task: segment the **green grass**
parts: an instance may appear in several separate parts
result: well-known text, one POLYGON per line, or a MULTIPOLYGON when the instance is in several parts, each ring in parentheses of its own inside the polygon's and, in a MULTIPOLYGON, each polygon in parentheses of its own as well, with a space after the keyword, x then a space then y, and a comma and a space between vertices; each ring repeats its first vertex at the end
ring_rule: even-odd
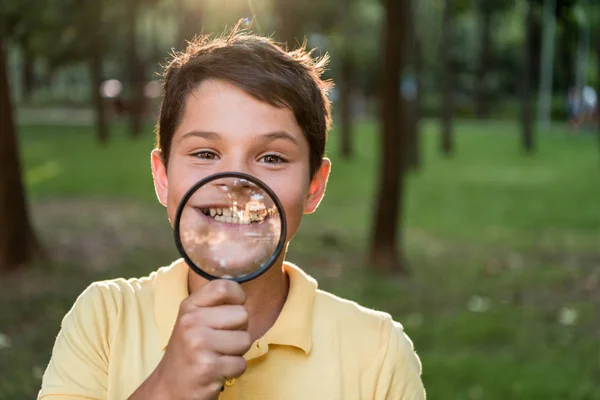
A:
MULTIPOLYGON (((410 277, 381 276, 365 268, 379 153, 378 134, 373 124, 360 125, 355 138, 356 155, 351 161, 341 160, 336 150, 336 132, 332 134, 329 153, 334 165, 327 194, 317 213, 305 218, 287 256, 317 277, 322 288, 393 314, 412 338, 423 363, 423 377, 430 399, 600 399, 600 206, 600 157, 594 136, 588 135, 571 136, 562 126, 540 134, 537 155, 527 157, 520 152, 517 126, 506 122, 487 123, 463 121, 457 125, 456 156, 447 159, 437 152, 437 127, 432 121, 424 124, 422 168, 409 176, 404 239, 408 264, 412 272, 410 277)), ((22 274, 1 279, 9 283, 0 293, 0 330, 11 339, 11 347, 0 348, 0 399, 32 398, 40 385, 39 374, 45 367, 60 320, 89 281, 120 276, 141 276, 176 257, 164 212, 155 200, 149 166, 152 143, 150 132, 140 141, 131 141, 118 127, 113 141, 107 148, 98 147, 89 128, 71 127, 22 127, 22 146, 28 188, 37 229, 52 257, 50 264, 41 264, 22 274)))

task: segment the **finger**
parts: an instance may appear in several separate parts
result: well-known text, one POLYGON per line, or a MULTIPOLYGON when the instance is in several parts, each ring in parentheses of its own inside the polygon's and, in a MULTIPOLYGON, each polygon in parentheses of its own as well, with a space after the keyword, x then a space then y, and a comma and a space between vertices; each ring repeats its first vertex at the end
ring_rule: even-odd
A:
POLYGON ((236 305, 244 305, 246 300, 246 295, 239 283, 233 281, 221 279, 209 282, 196 292, 190 295, 184 302, 187 305, 194 307, 206 307, 215 306, 223 304, 236 305))
POLYGON ((249 318, 247 309, 241 305, 222 305, 215 307, 208 307, 197 309, 198 318, 202 320, 203 324, 207 327, 218 330, 247 330, 249 318))
POLYGON ((247 366, 246 360, 243 357, 237 356, 222 355, 219 360, 221 373, 223 374, 223 379, 236 378, 240 377, 245 371, 247 366))
POLYGON ((250 334, 246 331, 222 331, 210 330, 205 333, 207 342, 210 344, 210 349, 214 352, 221 355, 242 356, 251 348, 252 342, 250 334))

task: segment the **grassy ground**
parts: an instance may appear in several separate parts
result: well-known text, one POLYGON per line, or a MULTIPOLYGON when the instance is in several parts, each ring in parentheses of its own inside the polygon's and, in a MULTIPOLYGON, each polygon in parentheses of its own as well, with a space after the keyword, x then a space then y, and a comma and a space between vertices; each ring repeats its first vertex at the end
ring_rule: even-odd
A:
MULTIPOLYGON (((408 278, 379 276, 366 270, 365 257, 369 234, 378 152, 377 134, 372 125, 361 125, 356 137, 357 156, 351 161, 341 161, 335 150, 335 133, 330 148, 333 170, 327 195, 316 215, 306 217, 287 257, 318 277, 321 287, 371 307, 387 310, 405 325, 423 362, 423 377, 430 399, 600 399, 600 178, 600 157, 593 136, 570 136, 558 128, 540 136, 538 155, 523 157, 518 146, 517 127, 511 124, 463 122, 458 125, 457 155, 449 160, 437 154, 435 124, 425 124, 423 169, 410 177, 405 240, 412 275, 408 278)), ((22 128, 22 144, 28 186, 36 227, 53 261, 16 275, 2 278, 0 324, 0 399, 23 399, 35 396, 61 319, 79 293, 94 279, 144 275, 177 257, 163 210, 154 199, 149 166, 150 134, 135 143, 118 131, 114 140, 106 149, 97 146, 89 129, 74 126, 32 127, 22 128)))

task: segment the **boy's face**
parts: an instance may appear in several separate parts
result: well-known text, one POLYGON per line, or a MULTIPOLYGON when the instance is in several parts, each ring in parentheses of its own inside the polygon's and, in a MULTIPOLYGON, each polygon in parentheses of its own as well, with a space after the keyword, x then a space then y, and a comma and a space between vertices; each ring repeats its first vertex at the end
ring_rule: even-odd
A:
POLYGON ((181 121, 172 139, 168 168, 164 165, 160 152, 156 150, 152 152, 152 169, 156 192, 160 202, 166 206, 169 219, 173 225, 178 204, 190 187, 203 178, 218 172, 243 172, 254 176, 266 183, 280 199, 285 211, 288 227, 287 242, 291 239, 297 230, 304 213, 311 213, 316 209, 324 194, 330 168, 330 161, 325 159, 313 178, 309 178, 309 145, 291 110, 287 108, 277 108, 258 101, 234 85, 221 80, 208 80, 203 82, 187 97, 181 121))

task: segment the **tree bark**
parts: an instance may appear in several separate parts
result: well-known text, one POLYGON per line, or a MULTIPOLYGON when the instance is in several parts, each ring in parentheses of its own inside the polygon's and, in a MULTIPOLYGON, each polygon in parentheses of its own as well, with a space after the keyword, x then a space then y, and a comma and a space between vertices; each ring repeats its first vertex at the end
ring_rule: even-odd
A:
MULTIPOLYGON (((600 77, 600 25, 598 25, 596 33, 596 41, 597 63, 597 71, 598 75, 596 76, 600 77)), ((596 117, 598 141, 598 148, 600 151, 600 105, 598 105, 596 110, 596 114, 595 117, 596 117)), ((600 20, 600 9, 599 9, 597 14, 600 20)))
POLYGON ((103 81, 102 64, 102 56, 96 49, 91 49, 92 53, 89 61, 89 65, 91 77, 92 93, 92 101, 94 108, 95 122, 97 137, 100 143, 104 145, 109 141, 109 131, 106 112, 106 107, 103 96, 101 95, 100 90, 103 81))
POLYGON ((25 41, 22 46, 23 67, 22 72, 22 87, 23 99, 26 103, 30 101, 35 87, 34 60, 33 54, 29 49, 25 41))
POLYGON ((142 129, 144 108, 144 85, 145 77, 143 64, 140 59, 137 38, 137 24, 140 5, 138 0, 129 0, 127 3, 127 42, 129 78, 130 100, 128 106, 130 117, 130 132, 132 137, 136 138, 140 137, 142 129))
POLYGON ((487 83, 487 79, 489 72, 491 63, 492 35, 492 6, 489 0, 478 0, 478 9, 480 28, 480 41, 478 62, 478 66, 476 75, 475 100, 476 116, 480 119, 484 119, 489 117, 489 96, 487 83))
POLYGON ((534 123, 531 81, 532 73, 532 68, 536 58, 534 38, 535 31, 533 5, 528 1, 528 8, 526 12, 525 23, 525 29, 526 35, 525 39, 523 64, 521 89, 522 91, 522 113, 521 117, 522 129, 522 147, 526 154, 531 154, 535 151, 534 132, 534 123))
POLYGON ((445 0, 443 15, 441 52, 442 68, 441 76, 442 94, 441 142, 440 147, 443 154, 450 156, 454 152, 453 133, 453 110, 452 97, 453 87, 452 83, 454 78, 453 73, 453 63, 451 59, 452 33, 452 23, 453 13, 451 0, 445 0))
POLYGON ((298 47, 302 44, 303 38, 301 33, 302 29, 301 20, 297 14, 297 8, 296 4, 297 0, 274 0, 274 10, 277 17, 277 36, 279 40, 286 44, 288 49, 292 50, 298 47))
POLYGON ((103 97, 100 92, 100 88, 104 80, 103 69, 103 65, 105 48, 105 39, 102 25, 103 5, 101 1, 91 3, 92 5, 88 8, 89 18, 87 22, 90 34, 90 41, 91 45, 88 50, 89 54, 88 60, 88 64, 91 80, 92 103, 94 110, 94 115, 97 139, 103 146, 109 141, 109 128, 107 118, 106 105, 103 97))
POLYGON ((29 216, 21 174, 19 147, 13 118, 9 83, 7 73, 3 42, 0 38, 0 221, 2 221, 2 229, 0 229, 0 270, 13 270, 30 262, 39 254, 39 246, 30 223, 29 216))
POLYGON ((180 19, 181 23, 179 28, 178 39, 179 46, 183 49, 187 46, 187 42, 193 39, 197 35, 201 34, 203 29, 203 17, 200 2, 195 2, 192 8, 186 7, 186 0, 178 0, 178 11, 180 15, 180 19))
POLYGON ((339 98, 340 112, 340 150, 343 159, 349 159, 353 156, 352 137, 353 120, 352 113, 352 98, 353 92, 352 88, 353 66, 353 61, 350 54, 345 53, 341 60, 340 79, 340 94, 339 98))
POLYGON ((405 151, 401 148, 404 144, 403 136, 404 104, 401 100, 400 91, 400 79, 405 53, 403 48, 405 44, 406 24, 402 23, 403 11, 407 5, 407 0, 385 0, 385 14, 383 68, 381 79, 381 131, 382 135, 380 155, 382 161, 379 168, 378 194, 371 247, 370 260, 374 269, 389 273, 394 272, 406 274, 408 270, 405 265, 399 238, 399 230, 398 223, 403 217, 405 151))
POLYGON ((407 123, 406 148, 406 164, 407 168, 414 170, 418 169, 420 162, 420 124, 422 109, 422 58, 420 42, 416 27, 417 16, 415 12, 415 5, 412 0, 408 0, 408 8, 404 11, 409 18, 405 18, 407 26, 407 44, 405 47, 407 51, 407 61, 411 63, 416 86, 416 92, 415 97, 406 102, 405 112, 406 114, 405 119, 407 123))

